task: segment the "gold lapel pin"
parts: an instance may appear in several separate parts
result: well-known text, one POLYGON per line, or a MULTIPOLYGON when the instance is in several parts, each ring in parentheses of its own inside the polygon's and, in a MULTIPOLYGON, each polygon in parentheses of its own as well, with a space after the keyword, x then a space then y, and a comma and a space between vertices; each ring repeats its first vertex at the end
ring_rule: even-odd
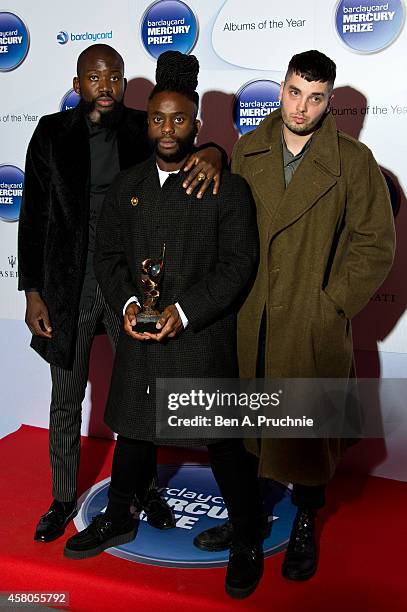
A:
POLYGON ((134 195, 131 199, 131 204, 133 207, 137 206, 139 202, 139 198, 135 196, 134 195))

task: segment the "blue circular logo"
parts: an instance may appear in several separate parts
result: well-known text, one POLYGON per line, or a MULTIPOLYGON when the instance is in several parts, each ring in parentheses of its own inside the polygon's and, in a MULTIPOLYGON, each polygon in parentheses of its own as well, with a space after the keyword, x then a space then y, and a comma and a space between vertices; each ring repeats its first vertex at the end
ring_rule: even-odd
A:
POLYGON ((19 66, 24 60, 28 52, 29 46, 29 32, 23 21, 15 14, 8 12, 0 12, 0 71, 5 72, 13 70, 19 66))
POLYGON ((64 31, 60 31, 57 36, 57 41, 60 45, 64 45, 68 42, 69 38, 69 36, 68 32, 64 31))
MULTIPOLYGON (((176 519, 176 529, 160 531, 149 526, 143 513, 140 516, 140 522, 136 538, 131 543, 108 549, 108 553, 131 561, 161 566, 193 568, 224 566, 228 563, 229 551, 215 552, 202 551, 193 545, 193 539, 202 531, 223 523, 227 518, 227 511, 209 466, 185 465, 159 465, 160 481, 168 483, 162 490, 162 494, 172 508, 176 519)), ((266 487, 263 493, 272 526, 271 534, 264 542, 264 550, 266 557, 284 549, 288 541, 296 510, 292 504, 290 491, 284 486, 271 481, 266 481, 266 487)), ((105 509, 107 502, 107 494, 110 478, 97 484, 84 494, 80 512, 75 519, 75 524, 78 530, 86 528, 95 516, 105 509)))
POLYGON ((75 89, 70 89, 64 96, 61 101, 60 106, 60 111, 64 111, 69 110, 74 108, 78 105, 80 101, 80 96, 73 90, 75 89))
POLYGON ((3 221, 12 222, 17 221, 19 217, 22 198, 24 183, 24 174, 22 170, 12 165, 0 165, 0 217, 3 221))
POLYGON ((192 51, 198 36, 198 26, 197 19, 191 9, 183 2, 179 0, 160 0, 149 7, 144 14, 141 23, 141 35, 144 46, 149 54, 156 59, 164 52, 170 50, 176 50, 186 54, 192 51))
POLYGON ((341 39, 350 49, 362 53, 371 53, 380 51, 390 45, 398 36, 403 26, 404 20, 404 6, 402 0, 389 0, 385 3, 379 3, 375 0, 342 0, 337 4, 335 19, 337 32, 341 39))
POLYGON ((251 131, 256 128, 263 119, 280 106, 279 94, 280 90, 280 85, 274 81, 262 79, 250 82, 242 86, 235 97, 233 112, 235 125, 241 135, 251 131))

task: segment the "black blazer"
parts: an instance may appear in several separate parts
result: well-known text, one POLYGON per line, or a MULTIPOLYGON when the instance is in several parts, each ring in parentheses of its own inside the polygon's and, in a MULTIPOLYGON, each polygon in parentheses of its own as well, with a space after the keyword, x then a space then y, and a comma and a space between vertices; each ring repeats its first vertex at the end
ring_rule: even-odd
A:
MULTIPOLYGON (((78 108, 42 117, 30 141, 26 157, 25 184, 20 218, 18 242, 19 290, 38 288, 48 307, 54 336, 51 340, 33 336, 31 346, 49 362, 64 368, 70 368, 73 360, 80 298, 85 270, 88 241, 90 154, 87 125, 83 115, 78 108)), ((125 169, 146 159, 151 153, 147 137, 146 112, 125 108, 118 129, 118 147, 120 168, 125 169)))
POLYGON ((141 262, 148 257, 160 255, 163 241, 166 245, 164 270, 158 307, 161 311, 170 304, 179 303, 189 321, 187 328, 175 338, 162 343, 135 341, 122 331, 118 342, 105 418, 111 429, 125 436, 155 441, 155 377, 234 377, 238 375, 236 348, 236 320, 237 302, 252 275, 257 259, 257 227, 251 194, 243 178, 224 170, 220 193, 215 196, 208 189, 201 201, 187 195, 182 187, 184 172, 172 176, 160 187, 155 160, 153 156, 142 164, 119 175, 112 185, 106 197, 98 224, 95 259, 96 276, 105 297, 118 315, 122 315, 124 303, 134 294, 142 301, 138 282, 141 262), (150 385, 150 395, 145 393, 150 385))

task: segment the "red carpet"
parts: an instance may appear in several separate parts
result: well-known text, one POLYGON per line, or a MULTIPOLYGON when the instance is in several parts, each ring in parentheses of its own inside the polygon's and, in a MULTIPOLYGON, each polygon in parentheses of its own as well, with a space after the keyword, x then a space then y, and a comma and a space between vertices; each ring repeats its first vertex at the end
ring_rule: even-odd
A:
MULTIPOLYGON (((279 576, 283 552, 266 559, 264 577, 257 591, 244 601, 230 600, 223 591, 224 568, 178 569, 137 564, 107 554, 81 561, 72 561, 64 558, 62 554, 64 540, 76 531, 71 524, 63 538, 46 545, 33 542, 32 537, 37 520, 50 502, 47 430, 24 426, 19 431, 0 440, 0 476, 2 503, 0 509, 0 591, 62 591, 70 593, 70 611, 112 611, 137 609, 146 612, 172 608, 181 611, 265 610, 310 612, 397 611, 407 610, 407 581, 405 577, 407 538, 407 484, 375 477, 351 475, 348 471, 339 473, 329 488, 327 506, 320 518, 320 567, 316 577, 305 583, 290 583, 279 576)), ((109 441, 85 438, 83 442, 82 467, 80 478, 81 492, 109 475, 113 443, 109 441)), ((197 460, 197 453, 166 449, 160 452, 160 463, 197 460)), ((204 453, 198 457, 205 461, 204 453)))

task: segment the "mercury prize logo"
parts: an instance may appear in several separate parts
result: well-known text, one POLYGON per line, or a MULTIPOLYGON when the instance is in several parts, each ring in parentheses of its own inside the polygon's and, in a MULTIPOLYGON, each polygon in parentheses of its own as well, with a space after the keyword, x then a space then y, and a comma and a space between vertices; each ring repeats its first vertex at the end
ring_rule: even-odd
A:
POLYGON ((150 6, 145 12, 141 21, 141 36, 144 47, 151 56, 156 59, 164 52, 170 50, 177 50, 186 54, 190 53, 196 43, 198 35, 198 24, 197 19, 190 7, 180 0, 159 0, 150 6))
POLYGON ((23 62, 28 52, 30 42, 28 29, 20 17, 10 12, 0 12, 0 72, 5 72, 14 70, 23 62))
MULTIPOLYGON (((206 466, 185 464, 180 466, 176 465, 159 465, 160 481, 167 483, 161 492, 173 510, 176 521, 176 529, 159 531, 148 525, 145 515, 141 514, 137 536, 133 541, 121 546, 108 549, 107 553, 124 558, 130 561, 160 566, 194 568, 225 566, 228 561, 229 551, 216 552, 202 551, 193 545, 193 539, 202 531, 223 523, 227 518, 227 513, 223 499, 220 495, 210 467, 206 466)), ((269 514, 269 521, 273 521, 271 535, 264 541, 264 551, 266 556, 272 555, 286 547, 297 508, 291 503, 291 495, 287 487, 271 481, 266 481, 266 488, 263 494, 266 508, 269 514)), ((105 509, 107 504, 107 492, 110 479, 106 479, 91 488, 83 497, 80 512, 74 521, 78 530, 86 528, 95 516, 105 509)))
POLYGON ((63 97, 60 103, 60 111, 64 111, 69 110, 74 108, 79 104, 80 100, 80 96, 71 88, 63 97))
POLYGON ((4 164, 6 165, 0 165, 0 219, 7 222, 14 222, 19 219, 24 183, 24 172, 16 166, 4 164))
POLYGON ((375 0, 340 0, 336 8, 335 19, 336 29, 340 38, 351 50, 362 53, 372 53, 381 51, 391 44, 398 36, 402 29, 405 17, 404 10, 404 3, 400 0, 389 0, 385 3, 379 3, 375 0))
POLYGON ((247 83, 240 88, 235 97, 233 111, 234 123, 240 134, 244 134, 255 129, 263 119, 280 106, 279 94, 280 90, 280 85, 272 80, 261 79, 247 83))

